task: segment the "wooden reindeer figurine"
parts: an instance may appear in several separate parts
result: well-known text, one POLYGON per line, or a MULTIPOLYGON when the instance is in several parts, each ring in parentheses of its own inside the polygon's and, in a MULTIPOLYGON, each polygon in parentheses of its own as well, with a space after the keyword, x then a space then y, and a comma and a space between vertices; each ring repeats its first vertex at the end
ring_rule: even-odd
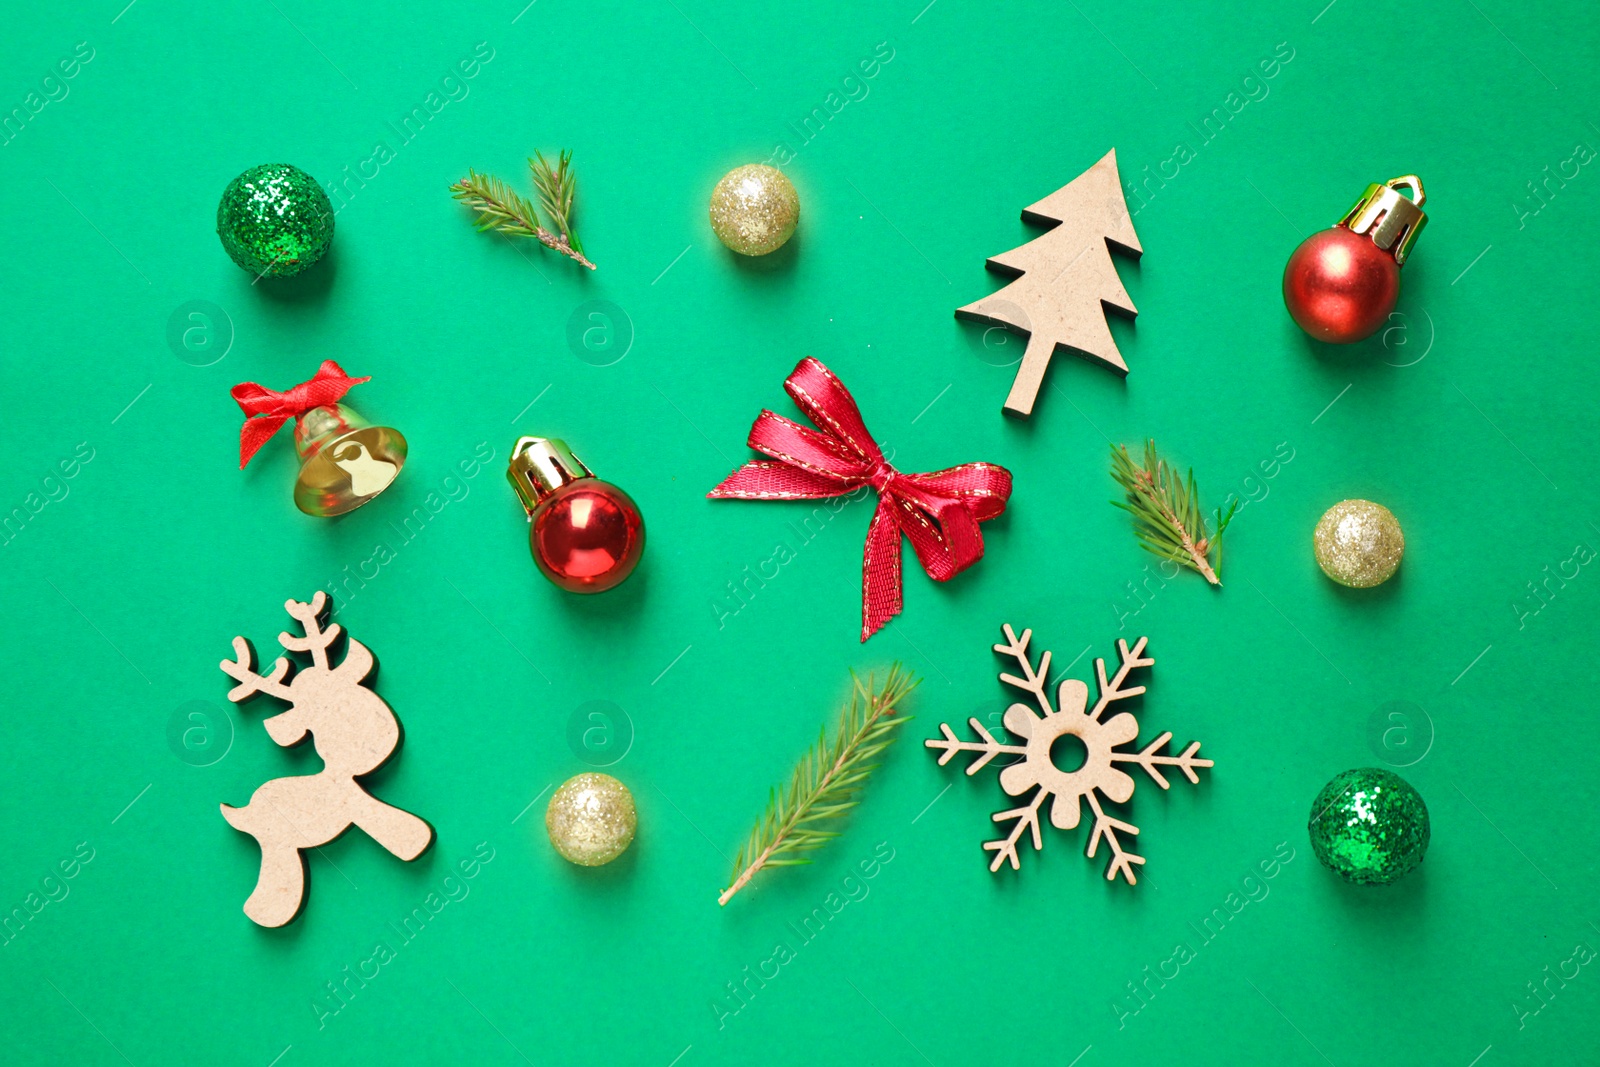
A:
POLYGON ((254 650, 243 636, 232 639, 236 659, 221 661, 220 669, 239 682, 227 695, 236 703, 262 692, 292 705, 263 723, 272 740, 284 748, 301 743, 309 732, 324 766, 318 774, 271 779, 259 787, 242 809, 221 804, 221 813, 231 826, 256 838, 262 852, 261 876, 242 910, 260 926, 279 927, 296 917, 304 901, 306 869, 301 850, 325 845, 354 824, 403 861, 417 858, 432 842, 433 830, 423 819, 373 798, 355 779, 380 767, 400 741, 400 725, 385 702, 361 683, 375 665, 369 649, 349 638, 344 658, 336 668, 330 665, 328 652, 343 630, 337 623, 322 629, 320 622, 328 601, 320 590, 309 604, 289 599, 284 608, 304 627, 304 638, 281 633, 278 639, 285 650, 311 653, 312 666, 296 670, 285 685, 290 661, 279 656, 267 677, 253 673, 254 650))

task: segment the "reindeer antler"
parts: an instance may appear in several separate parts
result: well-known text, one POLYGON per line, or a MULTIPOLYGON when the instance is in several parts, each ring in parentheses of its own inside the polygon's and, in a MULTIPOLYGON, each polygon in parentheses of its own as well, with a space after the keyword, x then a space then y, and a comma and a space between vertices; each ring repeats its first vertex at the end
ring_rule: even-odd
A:
POLYGON ((318 622, 326 607, 327 601, 325 592, 318 590, 309 603, 288 600, 285 604, 286 611, 300 622, 306 634, 305 638, 296 638, 286 632, 280 633, 278 640, 285 650, 311 653, 315 666, 325 669, 329 667, 327 652, 332 643, 336 641, 342 631, 338 624, 332 624, 324 631, 318 622))
POLYGON ((260 676, 253 671, 254 654, 251 647, 243 636, 233 638, 236 660, 223 660, 219 665, 222 670, 241 683, 229 691, 228 699, 233 702, 239 702, 259 691, 289 702, 293 700, 289 689, 281 683, 290 666, 286 658, 278 657, 268 676, 260 676))

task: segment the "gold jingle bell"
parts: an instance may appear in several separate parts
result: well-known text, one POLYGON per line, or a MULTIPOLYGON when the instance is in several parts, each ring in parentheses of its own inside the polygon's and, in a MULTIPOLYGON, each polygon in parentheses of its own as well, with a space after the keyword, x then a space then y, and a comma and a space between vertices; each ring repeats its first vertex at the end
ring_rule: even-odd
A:
POLYGON ((296 505, 306 514, 324 518, 342 515, 365 504, 389 486, 403 467, 408 451, 404 437, 392 427, 371 425, 341 401, 349 388, 370 378, 349 378, 335 361, 327 360, 312 379, 280 393, 249 382, 235 386, 231 394, 247 416, 241 431, 241 470, 255 453, 292 416, 295 420, 295 445, 302 463, 293 494, 296 505))
POLYGON ((365 504, 389 486, 403 467, 407 454, 407 443, 401 432, 391 427, 370 425, 344 403, 337 403, 311 409, 297 418, 294 439, 302 463, 293 491, 295 504, 306 514, 322 517, 340 516, 365 504))

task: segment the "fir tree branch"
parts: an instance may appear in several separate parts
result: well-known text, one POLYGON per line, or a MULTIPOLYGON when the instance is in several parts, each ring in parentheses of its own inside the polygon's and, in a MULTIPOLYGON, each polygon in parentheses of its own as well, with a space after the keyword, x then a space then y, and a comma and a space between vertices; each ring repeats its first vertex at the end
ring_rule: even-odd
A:
POLYGON ((719 905, 725 905, 761 868, 804 864, 812 861, 804 854, 819 847, 838 834, 819 827, 850 812, 859 801, 859 791, 877 764, 872 761, 893 742, 895 729, 909 717, 896 715, 898 706, 920 682, 896 663, 888 672, 881 686, 875 688, 875 676, 869 675, 865 684, 852 671, 852 692, 831 741, 823 729, 815 746, 802 757, 785 788, 771 790, 768 807, 734 861, 732 884, 719 895, 719 905))
POLYGON ((1217 573, 1221 566, 1222 536, 1238 507, 1237 499, 1224 515, 1220 508, 1215 512, 1216 532, 1208 535, 1205 518, 1202 514, 1192 468, 1186 480, 1157 453, 1153 440, 1147 441, 1143 466, 1135 463, 1124 446, 1112 446, 1112 476, 1126 492, 1126 502, 1112 502, 1133 516, 1136 535, 1146 550, 1199 572, 1214 586, 1221 586, 1217 573), (1215 564, 1208 558, 1215 552, 1215 564))
POLYGON ((543 226, 534 205, 499 178, 469 169, 468 176, 450 186, 452 197, 464 203, 477 213, 476 226, 481 231, 492 230, 510 236, 531 237, 592 270, 597 266, 586 258, 569 226, 576 183, 569 168, 570 152, 562 152, 557 170, 553 172, 541 158, 529 161, 541 203, 560 231, 555 233, 543 226))
POLYGON ((480 232, 492 229, 506 234, 520 236, 536 236, 541 228, 535 208, 499 178, 469 169, 468 176, 451 186, 452 197, 465 203, 479 214, 475 224, 480 232))
POLYGON ((583 249, 571 223, 575 193, 575 177, 570 169, 571 151, 564 150, 559 153, 557 165, 553 169, 540 152, 528 161, 533 181, 541 206, 563 238, 567 240, 571 248, 581 255, 583 249))

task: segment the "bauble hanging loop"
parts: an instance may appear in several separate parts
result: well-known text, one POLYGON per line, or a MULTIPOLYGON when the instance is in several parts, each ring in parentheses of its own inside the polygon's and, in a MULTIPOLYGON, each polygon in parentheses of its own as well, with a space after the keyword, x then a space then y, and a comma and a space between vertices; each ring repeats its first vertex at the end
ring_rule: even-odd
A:
POLYGON ((1372 183, 1339 224, 1357 235, 1367 235, 1378 248, 1389 252, 1398 266, 1403 266, 1428 218, 1421 209, 1427 199, 1419 176, 1405 175, 1381 184, 1372 183), (1401 193, 1400 189, 1409 189, 1412 194, 1409 198, 1401 193))
POLYGON ((633 499, 623 489, 597 478, 561 440, 524 435, 513 445, 507 476, 528 514, 530 551, 538 568, 553 584, 572 593, 597 593, 616 587, 632 573, 643 553, 645 534, 643 518, 633 499))
POLYGON ((1428 219, 1422 208, 1426 198, 1419 176, 1405 175, 1381 184, 1372 184, 1337 224, 1306 239, 1292 254, 1283 277, 1284 302, 1299 327, 1318 340, 1342 344, 1364 340, 1383 326, 1396 305, 1400 289, 1400 272, 1428 219))

